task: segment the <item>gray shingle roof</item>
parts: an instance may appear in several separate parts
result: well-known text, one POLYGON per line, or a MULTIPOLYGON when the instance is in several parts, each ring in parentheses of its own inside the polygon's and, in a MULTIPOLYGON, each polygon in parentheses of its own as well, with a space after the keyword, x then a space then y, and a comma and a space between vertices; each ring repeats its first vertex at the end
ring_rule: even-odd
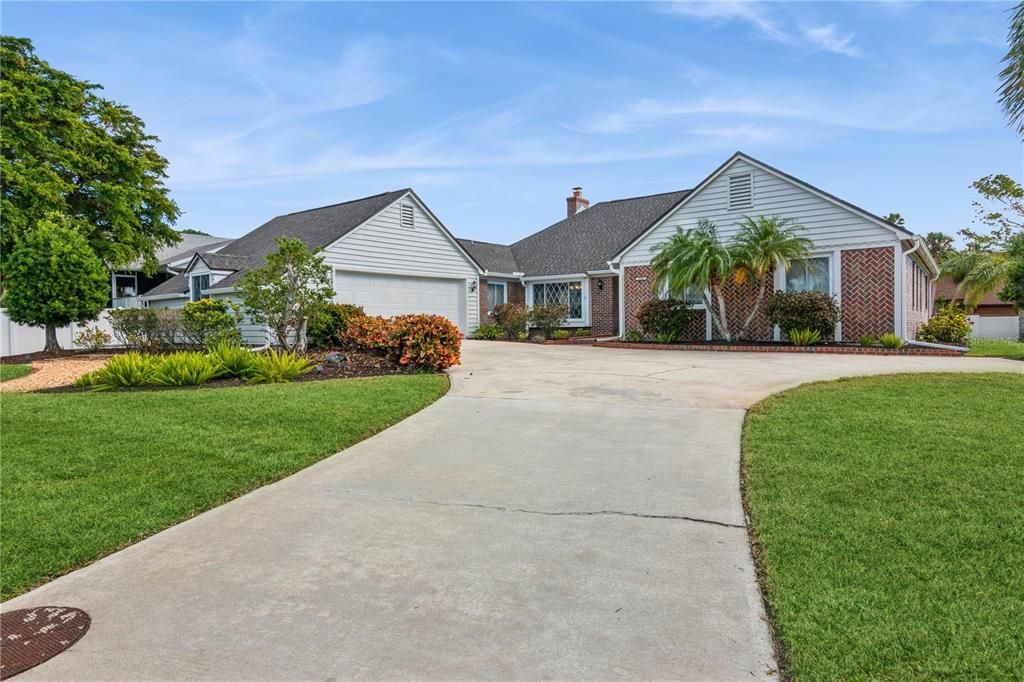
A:
POLYGON ((252 259, 253 264, 261 263, 266 254, 273 252, 277 248, 276 239, 285 236, 301 239, 312 249, 323 248, 349 232, 411 190, 402 189, 346 202, 288 214, 276 217, 245 235, 235 240, 218 253, 225 255, 234 255, 252 259))
POLYGON ((519 272, 510 246, 465 239, 457 239, 460 245, 485 270, 496 273, 510 273, 519 272))
POLYGON ((142 293, 143 298, 162 295, 176 294, 180 295, 187 294, 189 290, 189 283, 187 277, 182 274, 178 274, 165 281, 149 290, 142 293))
POLYGON ((529 276, 557 275, 607 269, 607 262, 686 197, 690 189, 599 203, 511 245, 511 250, 517 270, 529 276))
POLYGON ((244 269, 259 264, 260 259, 255 259, 250 257, 220 252, 212 253, 198 252, 196 255, 204 261, 211 270, 218 270, 235 271, 244 269))

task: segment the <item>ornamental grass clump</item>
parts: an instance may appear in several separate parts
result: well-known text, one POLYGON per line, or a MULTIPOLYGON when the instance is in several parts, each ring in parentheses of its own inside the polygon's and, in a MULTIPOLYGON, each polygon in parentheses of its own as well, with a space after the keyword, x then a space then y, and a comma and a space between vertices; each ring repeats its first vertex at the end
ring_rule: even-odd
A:
POLYGON ((821 332, 815 329, 793 329, 788 332, 787 336, 793 345, 798 346, 810 346, 819 343, 821 339, 821 332))
POLYGON ((883 347, 888 349, 897 350, 904 347, 906 345, 904 339, 893 333, 886 333, 879 336, 879 341, 883 347))
POLYGON ((250 375, 255 364, 255 356, 253 352, 235 343, 222 342, 211 348, 208 353, 208 357, 216 366, 218 370, 218 375, 224 377, 245 379, 250 375))
POLYGON ((162 363, 161 356, 143 354, 133 351, 119 355, 115 355, 102 367, 94 372, 95 381, 92 390, 99 391, 104 391, 122 388, 138 387, 153 384, 154 378, 162 363))
POLYGON ((291 351, 280 351, 272 349, 264 353, 254 354, 254 365, 248 377, 249 383, 286 383, 312 371, 315 367, 313 363, 291 351))
POLYGON ((872 347, 877 343, 878 339, 874 335, 866 334, 858 337, 858 343, 863 347, 872 347))
POLYGON ((163 386, 197 386, 205 383, 219 375, 219 365, 201 352, 188 351, 171 354, 164 357, 152 377, 152 384, 163 386))

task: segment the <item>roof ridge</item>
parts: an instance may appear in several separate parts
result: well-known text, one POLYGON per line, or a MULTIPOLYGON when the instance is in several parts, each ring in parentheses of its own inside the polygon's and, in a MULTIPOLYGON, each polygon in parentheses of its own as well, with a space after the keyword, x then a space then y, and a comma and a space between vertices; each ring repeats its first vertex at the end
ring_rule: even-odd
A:
POLYGON ((591 207, 592 208, 599 205, 642 199, 673 194, 677 194, 683 192, 692 192, 692 187, 687 189, 682 189, 656 193, 646 195, 642 195, 598 202, 591 207))
POLYGON ((282 214, 276 217, 280 217, 294 215, 335 207, 367 200, 385 196, 389 194, 411 192, 411 188, 404 188, 400 189, 387 191, 376 194, 349 200, 297 211, 282 214))
POLYGON ((455 238, 459 241, 471 242, 473 243, 490 245, 504 247, 509 247, 510 245, 498 243, 499 242, 492 242, 467 238, 459 238, 455 238))

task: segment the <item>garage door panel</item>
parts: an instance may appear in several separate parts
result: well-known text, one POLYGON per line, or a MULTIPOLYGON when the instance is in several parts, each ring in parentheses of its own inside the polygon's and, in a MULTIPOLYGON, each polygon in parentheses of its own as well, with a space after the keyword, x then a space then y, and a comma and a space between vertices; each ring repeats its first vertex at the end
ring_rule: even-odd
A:
POLYGON ((464 281, 451 279, 413 277, 400 275, 345 272, 338 271, 335 276, 335 300, 344 303, 350 303, 362 306, 368 314, 388 317, 406 314, 435 314, 444 316, 460 327, 464 327, 464 281))

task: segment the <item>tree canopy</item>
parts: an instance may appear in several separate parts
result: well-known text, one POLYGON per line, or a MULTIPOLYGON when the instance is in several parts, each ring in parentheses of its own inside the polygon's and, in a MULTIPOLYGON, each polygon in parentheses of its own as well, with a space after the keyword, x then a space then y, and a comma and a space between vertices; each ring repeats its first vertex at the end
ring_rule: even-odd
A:
POLYGON ((180 241, 172 226, 180 212, 164 185, 168 161, 156 152, 157 137, 146 134, 143 122, 127 108, 97 95, 101 87, 56 69, 37 56, 29 39, 4 36, 0 37, 0 127, 3 131, 0 155, 0 207, 5 222, 0 240, 0 271, 6 276, 6 263, 16 244, 27 237, 36 225, 58 213, 68 218, 61 223, 82 233, 90 250, 109 267, 122 267, 141 259, 147 272, 156 269, 155 250, 180 241))
POLYGON ((1000 102, 1009 123, 1024 138, 1024 2, 1020 2, 1012 11, 1008 33, 1008 50, 1002 61, 1004 67, 999 75, 1001 85, 998 91, 1000 102))
POLYGON ((46 351, 58 350, 55 329, 71 323, 95 319, 107 302, 110 291, 110 275, 106 267, 87 245, 85 237, 72 221, 56 214, 39 221, 16 245, 7 258, 2 303, 9 317, 16 323, 46 328, 46 351))

